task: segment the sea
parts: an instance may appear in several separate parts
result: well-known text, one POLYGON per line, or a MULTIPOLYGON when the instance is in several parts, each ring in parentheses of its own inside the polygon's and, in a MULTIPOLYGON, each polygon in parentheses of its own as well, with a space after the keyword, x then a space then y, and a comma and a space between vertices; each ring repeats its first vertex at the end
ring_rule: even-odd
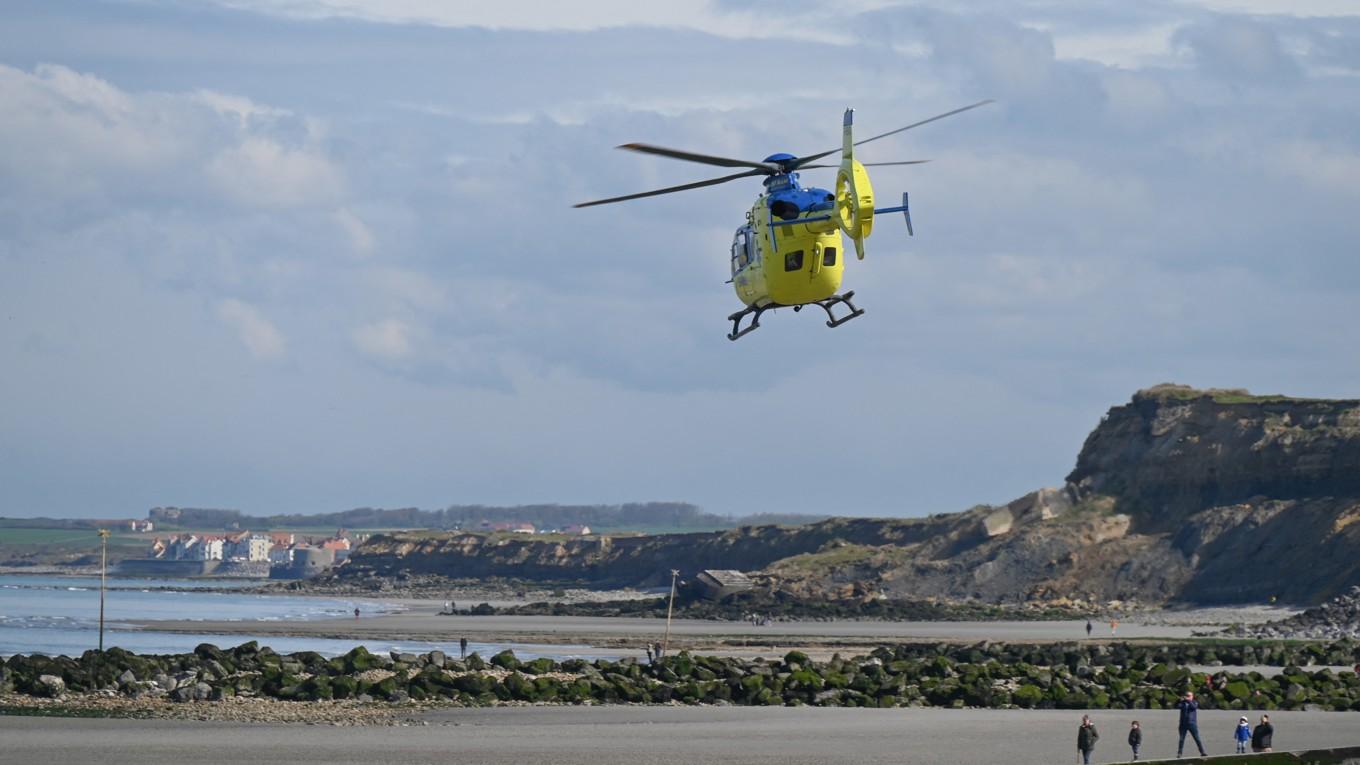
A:
MULTIPOLYGON (((170 633, 137 628, 135 622, 151 620, 230 621, 269 623, 351 618, 358 607, 361 619, 403 611, 402 604, 377 599, 267 595, 243 591, 259 584, 250 580, 133 579, 110 577, 106 580, 104 648, 118 647, 140 654, 170 654, 191 652, 198 644, 209 643, 226 649, 254 639, 280 653, 314 651, 327 656, 341 655, 362 644, 370 651, 426 652, 437 649, 456 656, 460 647, 457 641, 450 643, 373 639, 362 639, 170 633)), ((16 654, 77 655, 99 646, 99 577, 0 574, 0 658, 16 654)), ((521 658, 596 658, 589 646, 472 642, 468 649, 488 656, 509 647, 521 658)))

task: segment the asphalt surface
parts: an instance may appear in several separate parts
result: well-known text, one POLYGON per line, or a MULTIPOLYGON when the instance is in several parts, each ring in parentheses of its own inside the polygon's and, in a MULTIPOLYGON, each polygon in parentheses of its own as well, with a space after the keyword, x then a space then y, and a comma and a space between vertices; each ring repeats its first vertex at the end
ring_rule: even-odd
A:
MULTIPOLYGON (((92 763, 154 765, 194 763, 420 765, 424 763, 564 763, 568 765, 758 763, 793 765, 820 763, 909 763, 928 765, 1049 765, 1079 762, 1074 746, 1080 711, 700 707, 532 707, 438 711, 424 715, 425 724, 412 727, 345 727, 133 720, 0 717, 0 763, 92 763)), ((1103 710, 1090 712, 1101 733, 1093 763, 1127 762, 1126 736, 1130 719, 1140 719, 1145 733, 1143 760, 1175 756, 1175 711, 1103 710)), ((1276 750, 1360 746, 1360 713, 1274 712, 1276 750)), ((1201 711, 1201 732, 1210 754, 1230 754, 1237 712, 1201 711)))

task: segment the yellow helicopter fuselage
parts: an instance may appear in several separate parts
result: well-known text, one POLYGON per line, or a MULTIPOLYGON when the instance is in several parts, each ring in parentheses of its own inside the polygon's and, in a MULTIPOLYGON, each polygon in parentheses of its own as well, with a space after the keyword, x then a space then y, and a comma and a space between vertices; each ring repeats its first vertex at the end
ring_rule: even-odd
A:
POLYGON ((817 216, 810 212, 775 225, 770 214, 767 194, 756 199, 748 218, 749 223, 738 230, 733 242, 731 264, 733 286, 739 299, 749 307, 794 306, 825 300, 835 295, 841 286, 844 269, 844 252, 841 233, 834 223, 824 219, 800 224, 798 219, 817 216))

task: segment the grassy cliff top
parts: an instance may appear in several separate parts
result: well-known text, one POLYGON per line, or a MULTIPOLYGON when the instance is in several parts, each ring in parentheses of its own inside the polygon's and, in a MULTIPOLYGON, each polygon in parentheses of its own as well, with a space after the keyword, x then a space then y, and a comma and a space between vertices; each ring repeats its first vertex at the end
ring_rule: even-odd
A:
POLYGON ((1245 389, 1235 388, 1220 388, 1198 389, 1191 386, 1172 383, 1163 383, 1152 387, 1140 390, 1134 394, 1134 399, 1147 398, 1161 400, 1174 400, 1187 401, 1208 398, 1215 403, 1227 405, 1236 404, 1292 403, 1360 404, 1360 400, 1352 399, 1328 399, 1295 397, 1278 394, 1253 394, 1245 389))

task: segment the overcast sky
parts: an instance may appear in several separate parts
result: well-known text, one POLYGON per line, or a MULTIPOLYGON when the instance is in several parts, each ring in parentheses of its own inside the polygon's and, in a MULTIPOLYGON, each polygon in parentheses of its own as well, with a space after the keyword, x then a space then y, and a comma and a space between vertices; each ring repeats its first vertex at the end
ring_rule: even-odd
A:
MULTIPOLYGON (((357 507, 686 500, 712 511, 918 515, 1004 501, 1062 480, 1101 414, 1140 388, 1166 381, 1323 397, 1360 397, 1360 8, 1353 0, 1100 3, 952 2, 437 2, 433 0, 140 0, 74 3, 10 0, 0 31, 0 515, 134 516, 157 504, 316 513, 357 507), (882 132, 987 97, 998 103, 863 147, 862 160, 932 159, 931 164, 873 171, 880 198, 912 192, 914 239, 895 216, 878 221, 865 261, 848 263, 845 284, 868 314, 832 331, 817 312, 767 314, 759 331, 732 344, 726 315, 741 306, 725 283, 730 238, 760 186, 756 179, 614 206, 572 210, 571 203, 722 175, 721 170, 613 150, 635 140, 750 159, 838 147, 841 110, 853 105, 861 135, 882 132)), ((832 185, 832 171, 807 171, 804 183, 832 185)))

